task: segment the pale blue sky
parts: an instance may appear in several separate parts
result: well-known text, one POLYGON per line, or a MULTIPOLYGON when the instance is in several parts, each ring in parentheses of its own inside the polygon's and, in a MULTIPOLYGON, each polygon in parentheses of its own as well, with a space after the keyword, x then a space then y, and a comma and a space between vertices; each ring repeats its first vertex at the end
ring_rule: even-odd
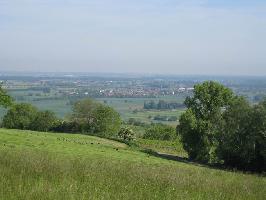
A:
POLYGON ((48 71, 103 72, 183 74, 266 75, 266 0, 0 0, 0 71, 48 71))

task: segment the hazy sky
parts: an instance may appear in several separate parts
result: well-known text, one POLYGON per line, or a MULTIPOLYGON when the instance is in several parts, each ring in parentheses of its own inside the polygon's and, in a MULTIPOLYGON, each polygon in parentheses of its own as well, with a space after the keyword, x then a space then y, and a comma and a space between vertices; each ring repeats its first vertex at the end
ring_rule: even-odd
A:
POLYGON ((0 0, 0 71, 33 71, 116 72, 158 73, 171 74, 228 74, 251 75, 266 75, 266 0, 0 0))

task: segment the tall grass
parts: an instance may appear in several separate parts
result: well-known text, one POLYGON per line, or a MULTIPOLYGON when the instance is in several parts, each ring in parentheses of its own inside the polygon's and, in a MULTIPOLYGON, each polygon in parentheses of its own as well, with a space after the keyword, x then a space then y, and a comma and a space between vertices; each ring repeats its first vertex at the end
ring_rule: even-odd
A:
POLYGON ((108 142, 94 137, 76 136, 62 134, 66 141, 58 140, 51 134, 22 131, 17 134, 15 130, 10 131, 6 130, 0 130, 0 199, 25 199, 29 200, 34 199, 114 199, 205 199, 264 199, 266 194, 266 179, 257 175, 251 175, 212 169, 204 167, 164 160, 133 151, 129 149, 125 150, 117 150, 110 146, 118 143, 110 141, 110 143, 96 146, 95 141, 100 142, 108 142), (41 144, 48 142, 55 144, 49 148, 41 144), (42 140, 34 146, 33 141, 38 141, 37 138, 42 140), (88 145, 80 143, 85 139, 88 145), (69 139, 75 138, 76 143, 69 139), (94 141, 93 145, 88 140, 94 141), (102 154, 96 154, 102 150, 102 154), (12 134, 17 135, 14 138, 12 134))

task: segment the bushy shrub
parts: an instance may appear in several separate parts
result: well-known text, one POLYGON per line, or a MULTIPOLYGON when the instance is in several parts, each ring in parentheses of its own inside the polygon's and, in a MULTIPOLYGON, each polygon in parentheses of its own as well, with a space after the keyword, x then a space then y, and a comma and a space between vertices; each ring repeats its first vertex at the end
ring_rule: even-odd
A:
POLYGON ((50 111, 38 111, 38 109, 30 104, 22 103, 20 104, 16 104, 9 109, 7 113, 4 117, 3 119, 2 126, 6 128, 17 129, 23 129, 39 131, 49 131, 54 125, 54 124, 57 120, 57 119, 54 113, 50 111))
POLYGON ((161 124, 153 124, 153 125, 145 130, 145 132, 143 136, 144 139, 148 139, 165 140, 172 140, 176 138, 176 133, 174 128, 170 126, 161 124))
POLYGON ((122 127, 124 128, 121 128, 118 134, 118 137, 123 140, 127 142, 133 141, 135 138, 135 134, 133 130, 127 127, 122 127))
POLYGON ((40 131, 44 131, 46 132, 51 130, 57 121, 57 118, 53 112, 49 111, 38 111, 36 115, 32 122, 31 121, 30 128, 31 130, 40 131))
POLYGON ((38 111, 36 107, 35 107, 30 104, 23 103, 19 104, 16 104, 9 109, 3 119, 2 126, 6 128, 17 129, 30 129, 32 123, 36 116, 38 111))
POLYGON ((54 132, 71 133, 83 133, 82 129, 81 124, 77 123, 79 122, 73 121, 74 122, 70 121, 57 120, 53 125, 50 130, 54 132))

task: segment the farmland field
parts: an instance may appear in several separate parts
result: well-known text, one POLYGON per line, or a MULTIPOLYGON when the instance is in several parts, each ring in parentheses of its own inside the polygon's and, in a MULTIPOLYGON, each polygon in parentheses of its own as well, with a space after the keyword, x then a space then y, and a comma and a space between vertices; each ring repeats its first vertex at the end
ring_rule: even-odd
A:
MULTIPOLYGON (((198 76, 199 77, 186 77, 182 76, 172 77, 133 77, 129 76, 121 77, 122 76, 114 77, 110 75, 106 77, 101 77, 85 76, 82 74, 76 76, 70 77, 59 74, 56 76, 50 74, 49 76, 42 75, 16 76, 14 74, 10 76, 2 76, 0 81, 2 81, 9 94, 18 102, 26 102, 34 105, 43 110, 52 110, 58 117, 63 118, 69 113, 74 102, 83 98, 92 98, 97 100, 112 107, 119 112, 123 120, 127 121, 132 118, 143 123, 161 123, 168 124, 172 126, 176 126, 180 115, 185 109, 181 107, 174 110, 158 110, 154 109, 150 110, 143 109, 145 102, 153 101, 157 103, 160 100, 170 103, 182 104, 187 96, 192 94, 191 88, 197 83, 210 78, 198 76), (172 120, 162 120, 162 119, 172 118, 172 120), (157 120, 153 119, 157 116, 157 120)), ((236 93, 245 97, 252 103, 256 103, 265 97, 265 78, 223 77, 216 77, 215 80, 220 81, 236 93)), ((0 118, 5 114, 0 109, 0 118)))
MULTIPOLYGON (((96 137, 76 134, 62 134, 0 129, 0 199, 121 199, 255 199, 262 200, 266 195, 266 178, 262 176, 254 174, 246 174, 239 172, 234 172, 215 169, 193 163, 187 163, 174 161, 152 156, 142 152, 137 148, 130 147, 122 143, 96 137)), ((161 148, 159 142, 143 141, 139 141, 141 145, 157 149, 161 148)), ((177 143, 176 151, 182 151, 177 143)))
MULTIPOLYGON (((178 98, 170 97, 172 98, 166 97, 162 97, 157 99, 149 98, 122 98, 96 99, 102 102, 106 101, 108 105, 116 109, 121 115, 121 117, 125 120, 129 120, 127 119, 133 118, 142 122, 148 123, 153 122, 159 122, 155 120, 150 119, 153 117, 157 115, 167 116, 172 117, 170 116, 175 116, 179 117, 182 111, 183 110, 144 110, 143 107, 144 102, 147 101, 153 100, 158 101, 158 99, 169 100, 175 101, 178 98)), ((174 125, 177 125, 177 122, 163 122, 166 123, 174 125)))
MULTIPOLYGON (((156 98, 96 98, 97 101, 104 103, 112 107, 119 112, 123 120, 127 121, 128 119, 133 118, 142 122, 147 123, 156 123, 160 122, 174 126, 176 126, 178 122, 176 121, 161 121, 153 120, 152 118, 158 115, 172 117, 170 116, 175 116, 178 118, 183 111, 183 109, 175 110, 144 110, 143 108, 144 102, 152 100, 156 101, 160 100, 171 101, 182 103, 184 99, 180 97, 172 96, 163 96, 156 98)), ((25 89, 21 90, 15 90, 8 93, 15 98, 19 102, 25 102, 30 103, 42 110, 50 110, 54 112, 58 117, 63 118, 71 112, 71 105, 67 97, 60 97, 51 92, 50 94, 46 94, 39 92, 38 92, 25 89)), ((0 112, 0 117, 4 115, 4 112, 0 112)))

